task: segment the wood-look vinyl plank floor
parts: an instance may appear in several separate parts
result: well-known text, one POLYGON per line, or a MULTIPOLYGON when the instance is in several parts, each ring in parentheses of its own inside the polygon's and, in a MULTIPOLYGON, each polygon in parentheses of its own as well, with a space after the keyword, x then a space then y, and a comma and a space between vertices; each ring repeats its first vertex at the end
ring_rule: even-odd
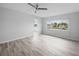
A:
POLYGON ((31 37, 20 39, 13 41, 2 44, 0 44, 0 56, 79 56, 79 42, 65 39, 63 39, 55 37, 44 35, 38 35, 40 36, 34 39, 32 38, 34 37, 31 37))

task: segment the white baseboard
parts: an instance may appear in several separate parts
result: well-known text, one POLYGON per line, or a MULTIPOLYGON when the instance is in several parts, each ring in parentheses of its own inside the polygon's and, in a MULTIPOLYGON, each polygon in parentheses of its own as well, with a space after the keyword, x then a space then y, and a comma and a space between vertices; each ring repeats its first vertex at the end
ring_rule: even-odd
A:
POLYGON ((24 36, 13 39, 1 42, 0 43, 1 44, 7 43, 10 42, 21 39, 28 37, 31 37, 33 35, 27 35, 29 36, 24 36))

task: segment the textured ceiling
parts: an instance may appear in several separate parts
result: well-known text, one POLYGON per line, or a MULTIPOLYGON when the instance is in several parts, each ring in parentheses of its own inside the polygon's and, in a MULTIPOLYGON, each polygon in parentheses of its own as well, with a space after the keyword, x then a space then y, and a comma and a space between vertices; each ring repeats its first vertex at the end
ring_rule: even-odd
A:
MULTIPOLYGON (((1 3, 0 2, 0 7, 2 7, 14 10, 21 12, 27 13, 33 15, 41 17, 47 17, 61 14, 67 13, 78 12, 79 10, 79 3, 38 3, 39 5, 39 7, 45 7, 49 9, 46 11, 44 11, 40 10, 42 11, 37 11, 36 15, 35 12, 34 14, 35 9, 27 4, 28 3, 3 3, 5 4, 1 3)), ((34 4, 34 3, 33 2, 33 4, 34 4)))

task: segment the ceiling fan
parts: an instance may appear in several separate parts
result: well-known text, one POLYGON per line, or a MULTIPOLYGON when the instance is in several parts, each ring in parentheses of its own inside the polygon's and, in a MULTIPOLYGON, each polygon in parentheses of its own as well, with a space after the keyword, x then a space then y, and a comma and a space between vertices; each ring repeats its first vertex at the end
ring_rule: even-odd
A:
POLYGON ((39 8, 39 5, 37 4, 33 5, 32 3, 28 3, 28 5, 33 6, 31 7, 35 8, 35 12, 36 14, 37 10, 49 10, 46 8, 39 8))

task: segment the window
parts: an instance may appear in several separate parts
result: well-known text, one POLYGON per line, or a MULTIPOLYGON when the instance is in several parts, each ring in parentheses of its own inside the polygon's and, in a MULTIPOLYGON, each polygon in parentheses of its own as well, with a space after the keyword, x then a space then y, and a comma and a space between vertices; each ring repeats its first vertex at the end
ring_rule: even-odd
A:
POLYGON ((67 30, 68 29, 68 25, 67 21, 61 20, 48 20, 47 24, 47 28, 53 30, 54 29, 63 30, 67 30))

